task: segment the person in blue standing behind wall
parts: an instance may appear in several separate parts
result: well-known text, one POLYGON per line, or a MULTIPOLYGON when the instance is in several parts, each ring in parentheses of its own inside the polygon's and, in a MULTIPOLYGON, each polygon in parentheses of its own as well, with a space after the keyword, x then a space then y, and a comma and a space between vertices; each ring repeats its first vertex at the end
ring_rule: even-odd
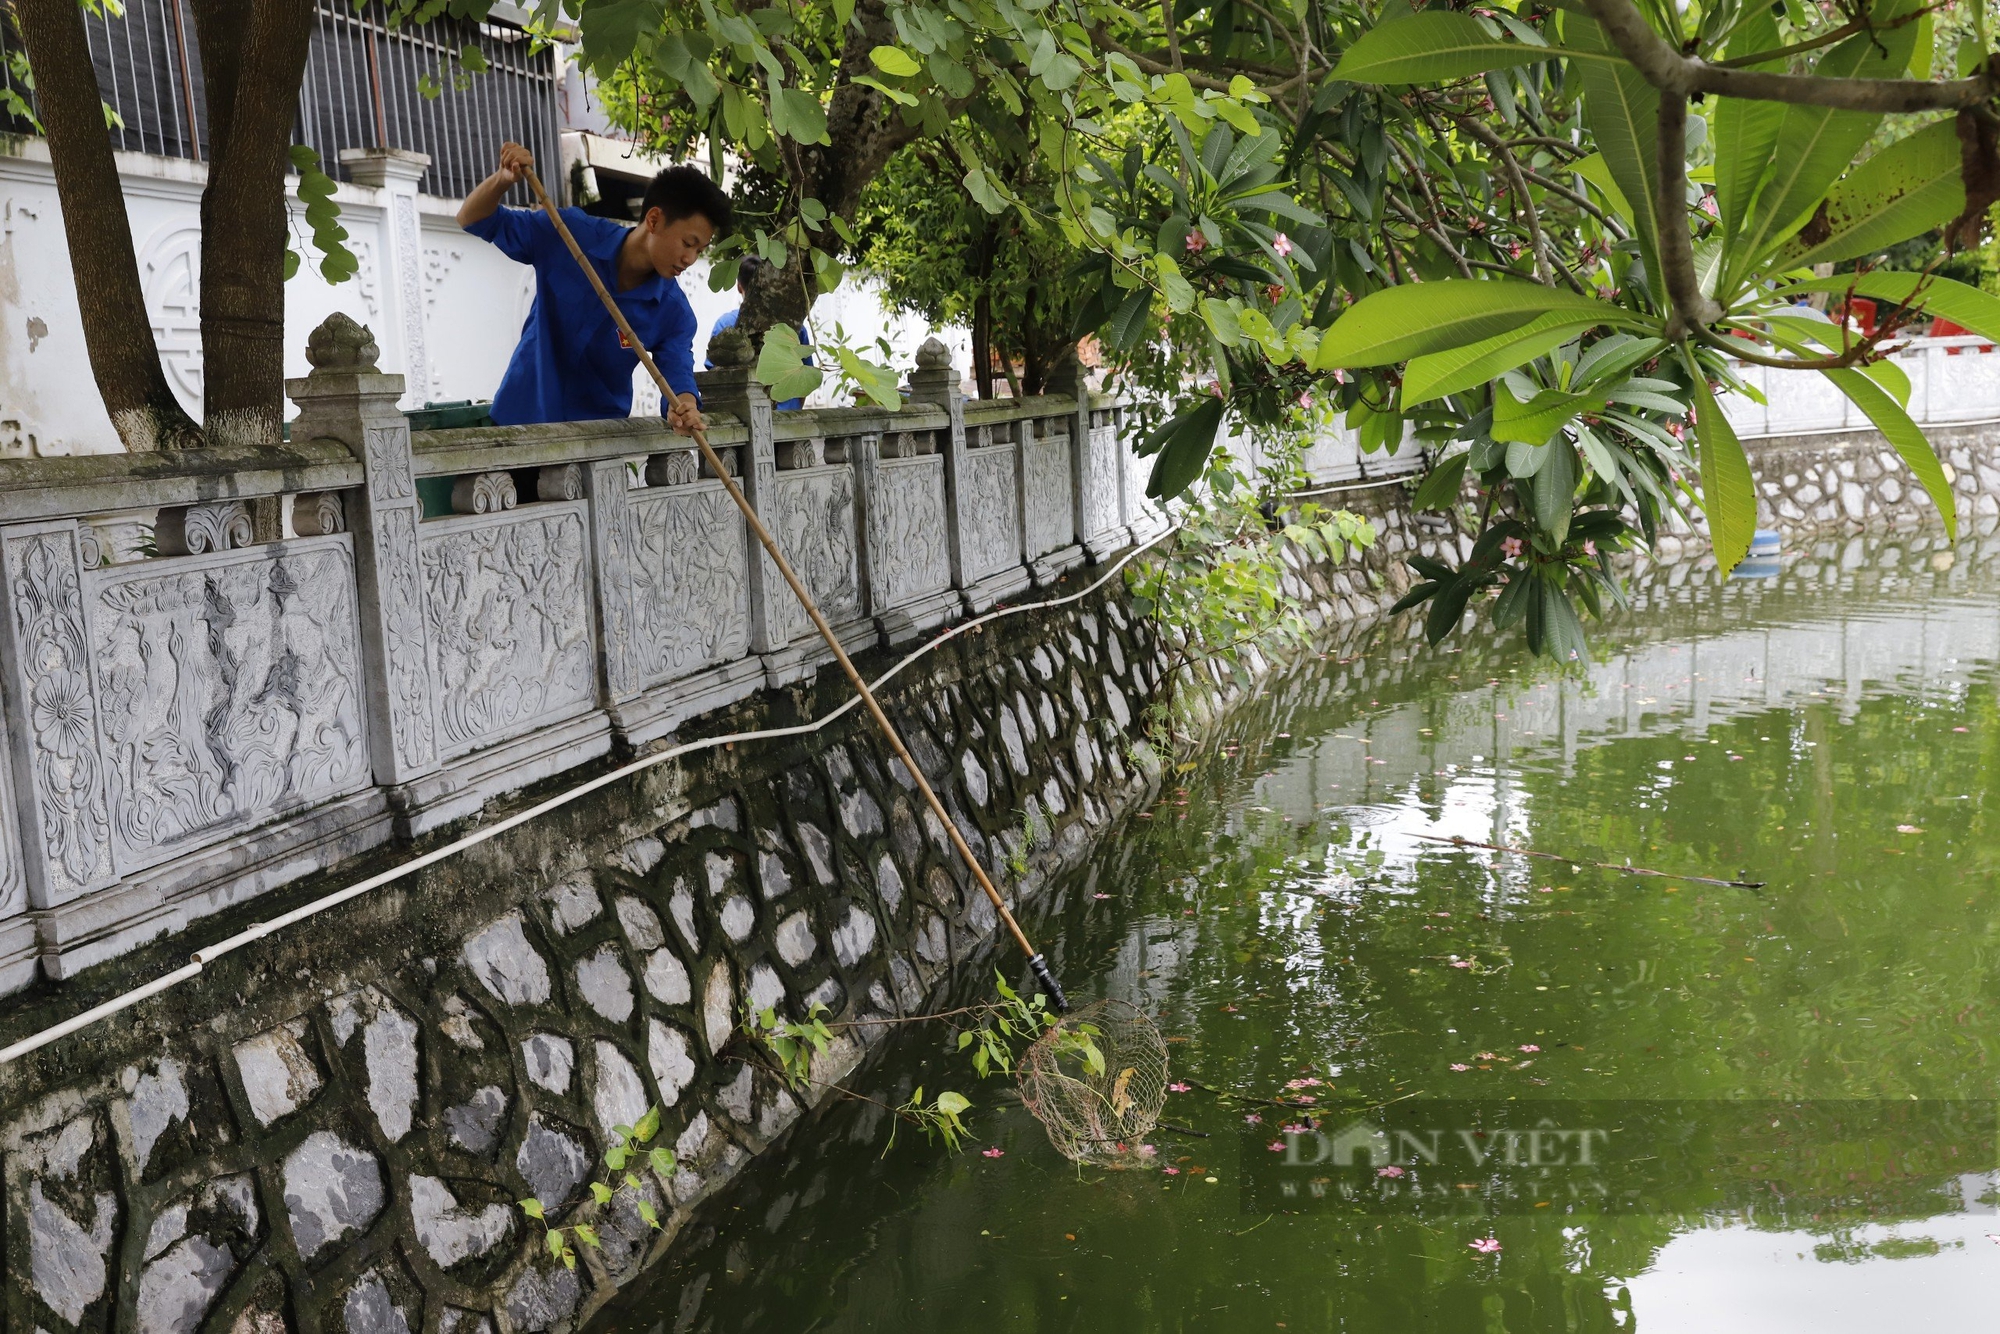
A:
MULTIPOLYGON (((629 417, 637 357, 542 210, 501 207, 500 201, 533 164, 533 155, 520 144, 504 143, 498 169, 467 196, 456 218, 461 226, 537 272, 535 301, 490 411, 496 425, 629 417)), ((668 422, 683 435, 703 425, 693 373, 692 342, 698 322, 677 280, 730 224, 731 206, 727 195, 699 168, 679 165, 660 172, 646 190, 640 220, 633 228, 568 207, 562 216, 675 392, 661 407, 668 422)))
MULTIPOLYGON (((737 287, 739 298, 747 298, 749 287, 765 263, 760 257, 753 255, 744 258, 739 265, 737 287)), ((739 306, 718 316, 710 330, 710 339, 735 326, 741 313, 741 303, 739 299, 739 306)), ((804 397, 795 397, 774 403, 774 409, 778 411, 793 411, 804 407, 804 397)), ((809 328, 802 324, 795 329, 802 345, 811 345, 809 328)), ((805 358, 805 365, 815 365, 809 352, 805 358)), ((715 368, 712 360, 706 360, 706 366, 710 369, 715 368)))

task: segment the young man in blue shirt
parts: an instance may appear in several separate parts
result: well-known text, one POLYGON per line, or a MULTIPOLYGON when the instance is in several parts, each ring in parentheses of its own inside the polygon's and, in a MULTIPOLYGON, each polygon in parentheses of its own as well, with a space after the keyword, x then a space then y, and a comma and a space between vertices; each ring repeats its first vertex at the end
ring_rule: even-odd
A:
MULTIPOLYGON (((536 270, 536 298, 490 412, 500 425, 626 417, 631 411, 633 374, 639 360, 542 209, 502 208, 500 201, 534 163, 530 150, 510 142, 502 146, 499 168, 468 195, 456 217, 462 228, 536 270)), ((631 228, 570 208, 562 210, 563 218, 675 392, 662 405, 663 415, 681 435, 703 425, 693 376, 692 341, 698 322, 676 280, 730 223, 729 197, 700 169, 684 165, 659 172, 647 190, 639 223, 631 228)))

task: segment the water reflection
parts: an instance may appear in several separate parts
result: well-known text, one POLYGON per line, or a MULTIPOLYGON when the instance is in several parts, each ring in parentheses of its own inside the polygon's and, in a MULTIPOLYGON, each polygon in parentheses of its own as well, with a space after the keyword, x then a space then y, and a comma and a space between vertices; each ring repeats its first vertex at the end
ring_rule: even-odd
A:
POLYGON ((995 1081, 979 1086, 940 1035, 914 1034, 863 1090, 894 1102, 916 1085, 961 1087, 976 1101, 980 1154, 951 1157, 905 1134, 889 1151, 879 1110, 847 1102, 798 1129, 786 1159, 754 1168, 656 1277, 606 1314, 605 1328, 742 1330, 1875 1330, 1983 1323, 2000 1261, 1989 1136, 1852 1130, 1835 1105, 1958 1107, 1993 1097, 1994 839, 1984 780, 2000 733, 2000 560, 1969 545, 1948 553, 1920 540, 1809 552, 1775 579, 1717 585, 1662 572, 1581 680, 1539 674, 1511 649, 1429 654, 1394 630, 1339 646, 1268 692, 1212 759, 1097 856, 1059 908, 1063 972, 1077 993, 1121 996, 1161 1016, 1184 1092, 1168 1115, 1209 1137, 1161 1135, 1158 1173, 1077 1174, 995 1081), (1763 1099, 1797 1122, 1789 1159, 1761 1153, 1748 1121, 1730 1151, 1666 1174, 1636 1213, 1531 1199, 1422 1214, 1331 1203, 1288 1211, 1254 1189, 1295 1126, 1330 1130, 1444 1099, 1508 1105, 1718 1104, 1717 1126, 1763 1099), (1768 880, 1762 893, 1626 877, 1585 862, 1768 880), (1577 862, 1540 862, 1417 841, 1415 832, 1554 850, 1577 862))

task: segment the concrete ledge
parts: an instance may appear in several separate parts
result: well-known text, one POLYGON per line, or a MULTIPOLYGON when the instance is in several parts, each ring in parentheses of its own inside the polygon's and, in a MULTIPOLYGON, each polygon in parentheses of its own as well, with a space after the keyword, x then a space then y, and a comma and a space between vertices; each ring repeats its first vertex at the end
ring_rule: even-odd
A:
POLYGON ((605 711, 593 709, 575 718, 550 724, 507 742, 461 757, 443 770, 389 790, 389 801, 397 813, 397 832, 400 837, 413 837, 475 812, 493 798, 609 754, 612 737, 612 723, 605 711))
POLYGON ((738 702, 764 686, 765 670, 762 660, 752 657, 729 662, 661 685, 611 705, 608 711, 615 731, 625 744, 639 749, 666 736, 687 719, 738 702))

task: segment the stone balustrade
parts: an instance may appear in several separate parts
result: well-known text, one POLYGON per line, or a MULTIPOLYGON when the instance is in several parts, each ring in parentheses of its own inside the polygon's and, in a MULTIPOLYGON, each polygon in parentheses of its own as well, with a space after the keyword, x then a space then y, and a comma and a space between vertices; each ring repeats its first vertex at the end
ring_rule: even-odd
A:
MULTIPOLYGON (((1906 410, 1919 426, 1949 425, 2000 420, 2000 354, 1992 343, 1973 336, 1911 339, 1886 361, 1906 374, 1911 386, 1906 410)), ((1869 419, 1821 375, 1782 370, 1739 362, 1733 368, 1746 384, 1764 397, 1761 403, 1740 394, 1723 394, 1720 405, 1740 436, 1747 438, 1789 437, 1815 433, 1873 429, 1869 419)))
MULTIPOLYGON (((398 409, 403 379, 378 372, 369 333, 337 316, 313 333, 310 375, 287 383, 300 414, 283 449, 0 462, 0 748, 0 804, 19 818, 0 822, 0 993, 22 989, 41 970, 58 979, 365 850, 470 814, 493 797, 625 748, 653 745, 693 716, 816 672, 831 654, 693 445, 652 419, 414 433, 398 409)), ((1021 597, 1164 527, 1121 430, 1122 406, 1087 392, 967 405, 941 343, 924 348, 901 411, 855 408, 777 414, 747 364, 707 372, 702 386, 715 444, 849 650, 898 644, 965 614, 1021 597)))

